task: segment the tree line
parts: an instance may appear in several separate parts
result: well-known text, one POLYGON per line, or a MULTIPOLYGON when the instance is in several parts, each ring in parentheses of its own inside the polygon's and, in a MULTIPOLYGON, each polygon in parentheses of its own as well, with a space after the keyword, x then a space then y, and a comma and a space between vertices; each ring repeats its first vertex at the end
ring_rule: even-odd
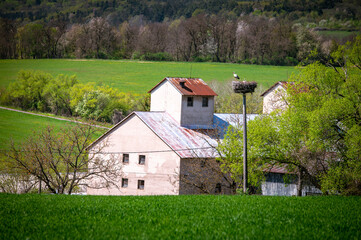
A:
POLYGON ((47 22, 33 22, 23 25, 11 20, 5 19, 0 19, 0 35, 4 36, 0 41, 0 58, 26 59, 53 58, 86 58, 109 59, 130 59, 164 61, 204 61, 282 65, 296 65, 301 62, 307 61, 309 52, 315 50, 325 55, 337 47, 337 41, 322 38, 315 32, 299 25, 292 25, 279 18, 269 18, 261 16, 244 16, 237 19, 230 19, 223 15, 208 15, 202 13, 187 19, 183 18, 172 21, 158 22, 154 23, 145 21, 142 16, 137 16, 128 21, 123 22, 119 27, 112 26, 107 19, 100 17, 93 18, 83 24, 69 24, 60 20, 54 20, 47 22))

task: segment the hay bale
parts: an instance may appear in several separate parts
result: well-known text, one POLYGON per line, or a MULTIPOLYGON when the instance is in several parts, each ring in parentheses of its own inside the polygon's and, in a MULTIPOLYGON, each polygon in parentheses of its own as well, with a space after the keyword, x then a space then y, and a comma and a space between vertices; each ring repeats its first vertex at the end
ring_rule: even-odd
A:
POLYGON ((253 82, 243 81, 233 81, 232 84, 233 91, 236 93, 253 93, 255 89, 257 86, 257 82, 251 81, 253 82))

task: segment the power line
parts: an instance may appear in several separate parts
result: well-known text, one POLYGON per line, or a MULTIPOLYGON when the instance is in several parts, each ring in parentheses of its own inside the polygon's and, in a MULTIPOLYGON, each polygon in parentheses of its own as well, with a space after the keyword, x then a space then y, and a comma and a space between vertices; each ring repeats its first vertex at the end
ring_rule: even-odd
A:
MULTIPOLYGON (((213 149, 216 147, 210 146, 209 147, 191 148, 178 149, 160 150, 144 151, 140 151, 122 152, 101 152, 103 151, 92 153, 95 154, 129 154, 148 153, 155 153, 172 152, 187 151, 200 150, 209 149, 213 149)), ((13 151, 10 149, 0 149, 0 152, 8 152, 13 151)), ((20 150, 16 152, 36 152, 34 151, 24 150, 20 150)), ((84 152, 84 154, 93 154, 90 152, 84 152)), ((63 151, 62 153, 73 153, 71 152, 63 151)), ((48 151, 43 151, 46 152, 48 151)))

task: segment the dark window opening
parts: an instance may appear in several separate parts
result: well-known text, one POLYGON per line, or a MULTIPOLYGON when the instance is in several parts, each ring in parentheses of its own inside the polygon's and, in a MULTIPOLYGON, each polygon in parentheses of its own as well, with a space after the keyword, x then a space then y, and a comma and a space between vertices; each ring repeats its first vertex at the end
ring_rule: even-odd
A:
POLYGON ((215 189, 215 193, 221 193, 222 189, 221 188, 221 183, 217 183, 215 189))
POLYGON ((122 186, 123 188, 127 188, 128 186, 128 179, 126 178, 122 178, 122 186))
POLYGON ((129 163, 129 154, 123 154, 123 163, 129 163))
POLYGON ((143 180, 138 180, 138 189, 143 190, 144 190, 145 181, 143 180))
POLYGON ((139 155, 139 163, 140 165, 144 165, 145 163, 145 155, 139 155))
POLYGON ((202 100, 202 107, 208 107, 208 97, 203 97, 202 100))
POLYGON ((188 97, 187 100, 187 106, 189 107, 193 107, 193 97, 188 97))

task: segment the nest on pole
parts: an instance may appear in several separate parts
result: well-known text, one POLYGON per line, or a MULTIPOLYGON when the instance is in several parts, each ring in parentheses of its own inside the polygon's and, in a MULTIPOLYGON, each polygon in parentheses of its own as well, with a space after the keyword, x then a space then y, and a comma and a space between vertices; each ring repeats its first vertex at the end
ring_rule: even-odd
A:
POLYGON ((257 86, 257 82, 253 81, 252 82, 244 81, 232 81, 232 87, 234 92, 237 93, 244 93, 242 94, 249 93, 253 93, 255 89, 257 86))

